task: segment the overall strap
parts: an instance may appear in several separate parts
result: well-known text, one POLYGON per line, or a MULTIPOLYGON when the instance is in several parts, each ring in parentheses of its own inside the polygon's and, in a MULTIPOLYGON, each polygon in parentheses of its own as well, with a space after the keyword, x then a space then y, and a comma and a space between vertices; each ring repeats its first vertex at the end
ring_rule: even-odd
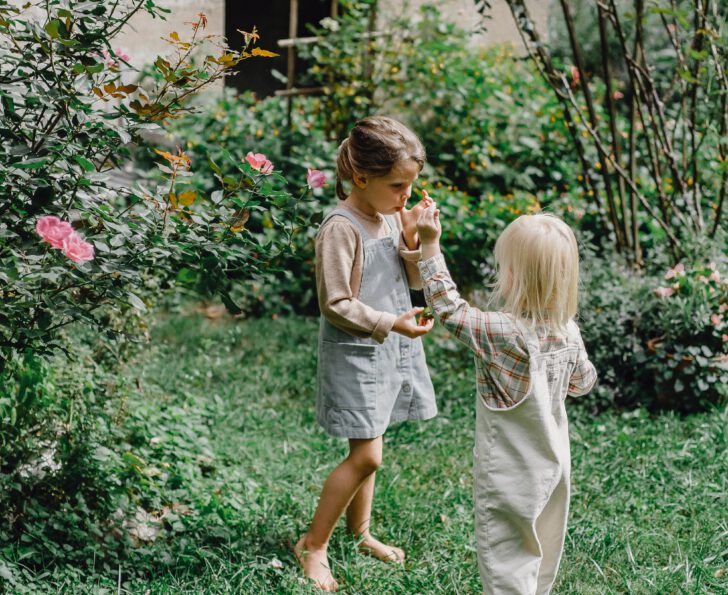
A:
POLYGON ((396 220, 396 215, 391 215, 389 216, 385 216, 385 220, 386 220, 390 228, 390 235, 394 241, 394 245, 398 247, 399 240, 400 230, 396 220))
POLYGON ((371 238, 361 223, 354 215, 347 210, 342 208, 336 208, 327 215, 322 222, 320 227, 322 227, 328 220, 337 215, 342 216, 348 219, 358 230, 364 240, 367 240, 371 238))
POLYGON ((519 318, 514 315, 515 326, 524 338, 530 357, 540 354, 540 346, 537 334, 531 327, 519 318))

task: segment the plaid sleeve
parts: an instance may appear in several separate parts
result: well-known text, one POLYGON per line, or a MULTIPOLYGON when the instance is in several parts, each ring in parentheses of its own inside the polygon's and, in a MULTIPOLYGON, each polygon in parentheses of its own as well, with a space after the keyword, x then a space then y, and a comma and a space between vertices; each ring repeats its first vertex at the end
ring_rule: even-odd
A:
POLYGON ((447 268, 442 253, 418 264, 423 283, 424 296, 428 304, 434 311, 436 317, 455 337, 478 355, 491 354, 495 351, 495 345, 493 341, 493 332, 497 332, 496 325, 492 325, 490 318, 487 314, 470 305, 460 296, 447 268))
POLYGON ((580 332, 578 336, 579 350, 577 364, 572 373, 569 383, 568 394, 572 396, 582 396, 588 393, 592 389, 596 382, 597 378, 597 373, 595 367, 589 359, 580 332))

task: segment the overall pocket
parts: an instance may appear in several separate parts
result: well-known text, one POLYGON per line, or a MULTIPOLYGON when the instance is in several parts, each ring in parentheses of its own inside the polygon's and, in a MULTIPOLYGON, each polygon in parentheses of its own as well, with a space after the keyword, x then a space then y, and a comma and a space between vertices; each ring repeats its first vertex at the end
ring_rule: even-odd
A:
POLYGON ((353 343, 345 343, 322 341, 320 349, 320 382, 326 405, 337 409, 358 410, 375 409, 377 396, 377 346, 369 344, 353 343))

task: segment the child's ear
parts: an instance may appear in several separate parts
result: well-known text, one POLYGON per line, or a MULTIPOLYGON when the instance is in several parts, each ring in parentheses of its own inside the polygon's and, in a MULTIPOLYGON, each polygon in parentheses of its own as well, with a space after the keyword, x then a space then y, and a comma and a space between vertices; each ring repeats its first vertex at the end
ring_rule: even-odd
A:
POLYGON ((366 176, 361 174, 355 171, 352 175, 352 180, 355 185, 360 189, 365 189, 367 185, 368 181, 366 176))

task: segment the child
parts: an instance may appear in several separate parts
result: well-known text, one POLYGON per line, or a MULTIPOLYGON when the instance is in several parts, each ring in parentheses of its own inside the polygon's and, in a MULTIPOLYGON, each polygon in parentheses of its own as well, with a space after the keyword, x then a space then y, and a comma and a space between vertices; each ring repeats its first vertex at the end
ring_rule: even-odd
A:
POLYGON ((441 230, 438 211, 433 203, 419 216, 417 228, 422 246, 422 260, 419 264, 427 303, 433 308, 436 318, 475 353, 477 394, 476 429, 473 470, 476 532, 479 569, 485 593, 489 595, 548 594, 553 586, 563 549, 570 494, 570 448, 564 398, 568 395, 578 396, 589 392, 596 380, 596 371, 588 359, 578 327, 573 319, 577 310, 578 250, 573 231, 561 220, 549 214, 523 215, 510 224, 498 238, 495 249, 498 272, 495 295, 504 306, 500 311, 481 311, 471 306, 459 296, 439 249, 441 230))
POLYGON ((416 227, 417 217, 432 201, 426 197, 409 211, 404 208, 426 157, 417 135, 395 120, 384 116, 360 119, 338 149, 336 194, 343 202, 323 220, 316 242, 316 279, 321 318, 318 346, 317 399, 316 407, 318 423, 333 436, 349 438, 349 455, 326 479, 311 526, 293 549, 308 578, 324 591, 336 591, 338 587, 328 566, 327 547, 334 528, 345 508, 348 530, 361 541, 359 547, 383 560, 404 562, 404 552, 399 548, 381 543, 371 535, 369 528, 376 469, 381 465, 383 434, 391 423, 407 420, 427 420, 437 415, 434 392, 427 368, 420 337, 431 330, 433 321, 419 327, 415 317, 423 308, 412 308, 408 287, 421 288, 417 264, 420 257, 416 227), (341 181, 351 182, 351 192, 346 194, 341 181))

